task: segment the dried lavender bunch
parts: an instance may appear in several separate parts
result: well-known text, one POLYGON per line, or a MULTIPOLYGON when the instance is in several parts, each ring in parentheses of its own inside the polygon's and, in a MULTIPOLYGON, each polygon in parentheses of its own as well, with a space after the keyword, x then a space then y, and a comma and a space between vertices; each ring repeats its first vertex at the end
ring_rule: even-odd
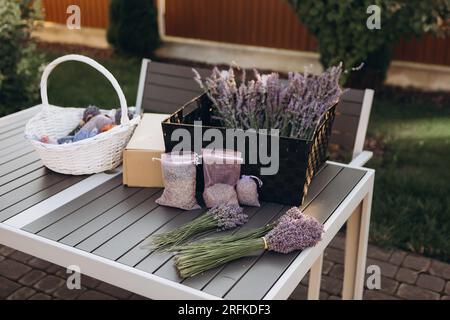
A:
POLYGON ((281 253, 287 254, 293 251, 302 250, 313 246, 321 240, 321 236, 323 232, 323 225, 321 224, 314 218, 303 214, 295 218, 290 217, 280 220, 277 226, 272 230, 263 238, 266 244, 267 249, 281 253))
POLYGON ((169 249, 174 246, 177 246, 193 237, 194 236, 212 230, 225 230, 234 228, 243 224, 248 220, 248 216, 244 213, 242 208, 237 205, 221 205, 215 207, 188 223, 166 233, 157 234, 150 237, 143 243, 142 247, 157 250, 169 249))
POLYGON ((343 92, 339 84, 339 80, 342 73, 342 64, 327 70, 319 76, 311 75, 307 71, 303 73, 291 72, 287 81, 280 79, 277 73, 261 75, 258 71, 254 70, 254 80, 247 81, 245 70, 240 80, 236 79, 233 67, 228 70, 220 70, 216 67, 212 70, 212 74, 203 81, 198 71, 194 70, 195 80, 208 95, 214 105, 214 116, 221 121, 227 127, 244 129, 280 129, 280 136, 309 139, 322 115, 332 106, 338 102, 343 92))
POLYGON ((183 244, 179 246, 175 246, 170 249, 170 251, 177 252, 186 252, 191 249, 196 250, 201 246, 210 249, 214 246, 218 246, 224 243, 232 243, 230 242, 246 239, 255 239, 263 237, 275 227, 277 226, 279 222, 283 219, 290 218, 297 219, 304 215, 298 207, 294 207, 290 209, 278 219, 265 225, 262 227, 256 228, 249 231, 240 231, 233 234, 220 236, 221 237, 207 237, 194 242, 183 244))
POLYGON ((298 208, 293 208, 277 221, 279 222, 267 232, 259 237, 255 237, 255 233, 246 233, 251 236, 249 238, 241 237, 230 238, 215 243, 211 241, 195 244, 195 243, 181 248, 175 257, 175 264, 181 277, 191 277, 201 273, 207 270, 242 257, 249 255, 261 250, 269 250, 285 254, 293 251, 300 250, 313 246, 320 241, 323 231, 323 225, 318 222, 315 218, 304 215, 298 208))
POLYGON ((217 246, 220 246, 226 243, 230 243, 241 240, 246 239, 257 239, 262 237, 270 231, 277 225, 278 221, 267 224, 262 227, 246 231, 237 232, 233 234, 226 235, 218 237, 208 237, 197 241, 184 244, 177 246, 172 247, 169 251, 181 253, 186 253, 190 251, 197 251, 201 247, 208 249, 212 249, 217 246))

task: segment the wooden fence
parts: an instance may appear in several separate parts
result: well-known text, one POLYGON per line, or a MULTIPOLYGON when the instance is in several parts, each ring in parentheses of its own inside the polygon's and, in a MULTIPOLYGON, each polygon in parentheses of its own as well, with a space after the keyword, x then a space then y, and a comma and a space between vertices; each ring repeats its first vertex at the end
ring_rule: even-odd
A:
POLYGON ((68 16, 67 9, 70 5, 77 5, 80 7, 81 15, 81 26, 84 27, 105 28, 108 24, 108 12, 109 0, 42 0, 42 4, 45 20, 62 24, 65 24, 68 16))
MULTIPOLYGON (((239 44, 304 51, 316 51, 316 42, 314 37, 308 34, 307 30, 299 21, 285 0, 166 0, 165 28, 167 35, 171 36, 200 39, 239 44)), ((395 46, 395 59, 399 60, 450 66, 450 38, 440 39, 430 36, 426 36, 419 40, 402 41, 395 46)), ((66 10, 69 5, 76 4, 80 6, 82 26, 105 28, 108 23, 108 9, 109 0, 42 0, 47 20, 59 23, 65 23, 67 16, 66 10)))

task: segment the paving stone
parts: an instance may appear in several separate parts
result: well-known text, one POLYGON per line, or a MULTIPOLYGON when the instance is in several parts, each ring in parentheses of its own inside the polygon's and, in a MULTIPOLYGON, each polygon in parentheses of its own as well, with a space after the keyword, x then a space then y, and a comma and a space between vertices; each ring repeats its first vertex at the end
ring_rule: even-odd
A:
POLYGON ((392 250, 388 250, 382 249, 376 246, 372 245, 369 244, 367 254, 368 257, 371 258, 383 261, 388 261, 392 254, 392 250))
POLYGON ((442 295, 441 300, 446 300, 450 301, 450 296, 443 296, 442 295))
POLYGON ((6 257, 13 253, 14 251, 15 253, 15 250, 9 247, 2 245, 0 245, 0 255, 6 257))
POLYGON ((338 279, 343 279, 344 271, 344 265, 340 264, 335 264, 329 274, 329 275, 338 279))
POLYGON ((6 257, 0 256, 0 257, 0 262, 6 259, 4 258, 6 257))
POLYGON ((16 251, 9 255, 9 258, 13 259, 20 262, 25 263, 34 257, 30 255, 20 251, 16 251))
POLYGON ((28 261, 28 265, 38 269, 45 270, 52 266, 52 263, 49 262, 35 257, 28 261))
POLYGON ((328 298, 328 300, 341 300, 341 297, 332 295, 331 294, 328 298))
POLYGON ((382 275, 390 278, 394 278, 395 274, 397 273, 398 267, 394 265, 383 261, 367 258, 366 268, 371 265, 375 265, 380 267, 382 275))
POLYGON ((0 274, 3 276, 13 280, 16 280, 20 278, 31 270, 33 270, 31 268, 17 261, 10 259, 6 259, 0 262, 0 274))
POLYGON ((406 284, 401 284, 397 292, 397 295, 402 298, 410 300, 439 300, 441 296, 437 293, 429 290, 414 286, 406 284))
POLYGON ((101 291, 119 299, 128 299, 132 294, 132 293, 128 291, 123 289, 104 282, 103 282, 95 289, 101 291))
POLYGON ((363 295, 363 299, 366 300, 398 300, 400 299, 389 294, 382 292, 378 290, 365 290, 363 295))
POLYGON ((95 288, 101 283, 102 283, 101 281, 91 277, 84 275, 82 275, 81 278, 81 282, 82 286, 84 286, 91 289, 95 288))
POLYGON ((450 264, 449 264, 435 260, 432 260, 431 267, 430 265, 429 272, 430 274, 436 276, 440 277, 446 280, 450 280, 450 264))
POLYGON ((135 294, 134 294, 128 299, 131 300, 149 300, 148 298, 135 294))
POLYGON ((290 299, 295 300, 303 300, 307 299, 308 287, 304 285, 301 284, 297 286, 297 287, 292 294, 291 293, 290 299))
POLYGON ((343 284, 341 280, 328 276, 322 276, 321 289, 331 295, 340 295, 342 291, 342 286, 343 284))
POLYGON ((67 278, 69 274, 68 275, 67 270, 66 268, 62 268, 58 270, 55 274, 55 275, 64 279, 68 279, 67 278))
POLYGON ((64 285, 65 287, 66 282, 62 279, 58 277, 51 275, 49 275, 44 278, 38 281, 33 287, 39 290, 49 294, 53 292, 64 285))
POLYGON ((0 277, 0 299, 4 299, 20 288, 20 285, 8 279, 1 276, 0 277))
POLYGON ((30 273, 25 274, 22 278, 19 279, 19 283, 20 283, 26 286, 31 286, 41 279, 46 276, 46 273, 42 271, 34 269, 29 272, 30 273))
POLYGON ((397 289, 399 285, 399 282, 396 281, 386 277, 381 276, 381 291, 390 294, 394 294, 397 289))
POLYGON ((55 264, 50 264, 52 265, 48 268, 46 270, 47 273, 56 274, 61 271, 63 272, 67 271, 65 270, 67 269, 55 264))
POLYGON ((416 255, 408 254, 404 260, 402 264, 405 267, 422 272, 425 272, 430 267, 431 261, 429 258, 427 258, 420 256, 416 255))
POLYGON ((420 274, 418 279, 417 282, 417 286, 437 292, 441 292, 444 289, 445 285, 445 281, 442 279, 431 275, 425 274, 420 274))
POLYGON ((80 296, 82 293, 86 291, 86 289, 82 287, 79 289, 70 289, 66 287, 68 286, 63 286, 58 289, 52 294, 53 296, 59 299, 68 300, 73 300, 80 296))
POLYGON ((325 275, 329 274, 329 273, 334 265, 334 263, 332 261, 326 260, 324 258, 322 268, 322 274, 326 274, 325 275))
POLYGON ((395 279, 396 279, 401 282, 411 284, 415 284, 416 281, 418 276, 418 272, 407 268, 404 268, 400 267, 395 277, 395 279))
POLYGON ((445 290, 445 293, 450 295, 450 281, 448 282, 447 282, 445 290))
POLYGON ((33 289, 28 287, 22 287, 9 296, 8 297, 7 299, 10 300, 25 300, 29 298, 35 294, 37 292, 33 289))
POLYGON ((325 251, 324 255, 324 259, 329 260, 333 262, 343 264, 344 262, 344 252, 341 250, 330 247, 328 247, 325 251))
POLYGON ((80 300, 117 300, 113 297, 97 291, 90 290, 81 294, 77 299, 80 300))
POLYGON ((330 296, 327 292, 323 291, 321 291, 319 295, 319 300, 328 300, 329 296, 330 296))
POLYGON ((336 235, 330 243, 329 246, 336 249, 345 250, 345 236, 340 235, 336 235))
POLYGON ((390 263, 395 265, 400 266, 404 260, 404 259, 407 255, 407 253, 403 251, 397 250, 395 250, 392 254, 389 260, 390 263))
POLYGON ((52 297, 49 295, 41 293, 38 293, 34 295, 28 300, 52 300, 52 297))

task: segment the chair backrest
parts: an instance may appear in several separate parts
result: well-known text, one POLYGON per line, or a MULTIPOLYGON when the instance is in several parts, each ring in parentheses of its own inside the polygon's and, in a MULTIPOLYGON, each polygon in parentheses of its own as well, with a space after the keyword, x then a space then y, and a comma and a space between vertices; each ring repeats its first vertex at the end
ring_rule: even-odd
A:
MULTIPOLYGON (((193 81, 194 75, 191 67, 157 62, 152 62, 147 59, 143 59, 142 64, 138 90, 136 106, 139 111, 142 109, 146 112, 159 113, 165 113, 170 114, 176 111, 187 102, 200 95, 203 91, 195 81, 193 81)), ((202 77, 209 75, 210 71, 206 69, 196 68, 202 77)))
POLYGON ((349 89, 344 94, 341 101, 336 109, 336 117, 334 121, 330 143, 338 146, 344 151, 352 153, 352 158, 354 158, 363 151, 364 144, 373 100, 374 92, 372 89, 359 90, 355 89, 349 89))
MULTIPOLYGON (((194 74, 191 67, 157 62, 152 62, 145 58, 142 63, 136 106, 139 111, 142 109, 147 112, 158 113, 172 113, 176 111, 184 104, 201 94, 202 90, 193 79, 194 74)), ((340 150, 352 153, 352 158, 356 157, 363 149, 374 93, 371 89, 362 90, 350 89, 343 95, 342 100, 337 107, 336 114, 330 145, 338 146, 340 150)), ((196 68, 202 77, 210 75, 210 70, 206 69, 196 68)))

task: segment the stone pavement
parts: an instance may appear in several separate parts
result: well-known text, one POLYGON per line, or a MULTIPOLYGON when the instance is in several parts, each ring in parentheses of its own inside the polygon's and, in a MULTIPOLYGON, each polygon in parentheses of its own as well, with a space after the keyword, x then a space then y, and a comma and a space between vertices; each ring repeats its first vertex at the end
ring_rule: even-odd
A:
MULTIPOLYGON (((86 276, 82 276, 81 280, 82 288, 78 290, 69 290, 66 286, 66 270, 58 266, 4 246, 0 246, 0 299, 84 299, 88 300, 105 299, 145 299, 137 295, 86 276)), ((411 299, 450 300, 450 265, 431 259, 398 250, 386 250, 370 245, 368 252, 368 265, 377 265, 382 269, 381 290, 365 290, 364 299, 411 299)), ((343 253, 345 237, 338 235, 326 251, 324 260, 321 299, 339 299, 342 288, 343 266, 344 255, 343 253)), ((290 299, 305 299, 307 291, 307 276, 292 295, 290 299)))

